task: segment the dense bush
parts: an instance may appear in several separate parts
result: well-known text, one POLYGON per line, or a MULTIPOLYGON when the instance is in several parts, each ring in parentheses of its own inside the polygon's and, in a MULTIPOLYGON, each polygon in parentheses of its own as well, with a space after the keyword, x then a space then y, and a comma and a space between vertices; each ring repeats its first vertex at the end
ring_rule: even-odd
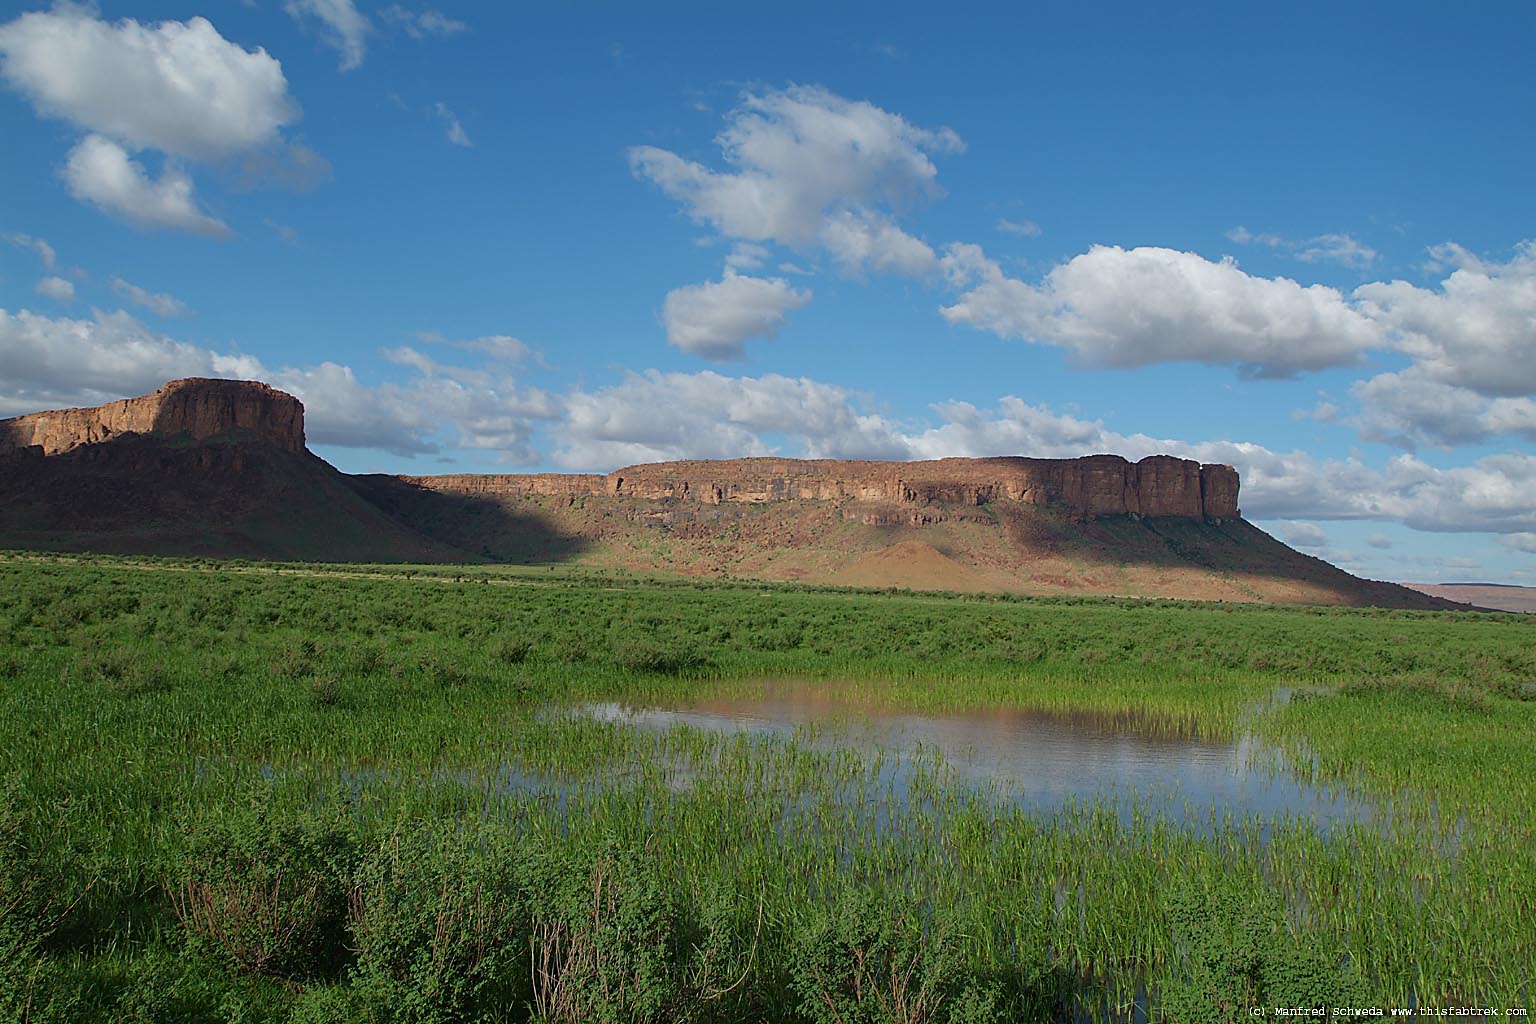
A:
POLYGON ((1371 1005, 1367 990, 1345 953, 1317 936, 1298 935, 1287 924, 1283 904, 1277 895, 1259 886, 1242 887, 1230 881, 1220 886, 1181 885, 1170 898, 1168 908, 1174 952, 1173 975, 1159 995, 1158 1005, 1161 1019, 1182 1024, 1227 1024, 1248 1019, 1253 1006, 1315 1007, 1326 1013, 1334 1008, 1371 1005))
POLYGON ((269 795, 262 794, 224 814, 213 814, 186 830, 165 884, 177 917, 188 934, 244 971, 293 977, 333 975, 344 959, 348 892, 356 859, 353 832, 336 816, 280 809, 269 795))
POLYGON ((956 935, 910 899, 854 889, 815 917, 793 947, 790 969, 802 1016, 816 1024, 975 1024, 1002 1020, 1001 993, 975 976, 968 968, 965 948, 956 935))
POLYGON ((679 964, 684 912, 659 864, 644 851, 610 842, 591 850, 545 844, 530 861, 528 882, 541 896, 534 921, 531 947, 533 1003, 537 1018, 543 1024, 615 1024, 676 1019, 681 1003, 688 997, 679 964))
POLYGON ((373 1017, 408 1024, 447 1024, 452 1021, 479 1020, 495 1012, 525 1005, 529 998, 528 955, 532 898, 525 887, 525 858, 505 833, 487 828, 447 829, 423 823, 391 833, 362 863, 351 903, 351 926, 357 961, 351 975, 361 1004, 373 1017))
POLYGON ((615 662, 628 671, 661 674, 672 674, 699 667, 706 661, 696 646, 686 641, 676 640, 669 643, 663 643, 644 637, 621 640, 614 644, 613 655, 615 662))

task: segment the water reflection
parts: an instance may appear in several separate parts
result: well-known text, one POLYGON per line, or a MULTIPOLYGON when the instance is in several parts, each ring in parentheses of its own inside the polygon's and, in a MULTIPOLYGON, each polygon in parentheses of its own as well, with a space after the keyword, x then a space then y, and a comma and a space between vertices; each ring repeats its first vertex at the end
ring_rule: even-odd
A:
POLYGON ((906 791, 920 766, 931 766, 935 750, 960 783, 996 792, 999 798, 1032 811, 1047 812, 1107 798, 1196 824, 1224 815, 1274 817, 1293 815, 1323 826, 1372 819, 1371 808, 1347 795, 1306 785, 1286 770, 1280 755, 1247 735, 1231 742, 1202 738, 1188 722, 1132 713, 1058 712, 1009 708, 933 713, 903 711, 841 694, 831 685, 784 681, 743 697, 712 697, 683 705, 600 702, 573 709, 592 718, 663 731, 680 725, 717 733, 798 739, 820 749, 851 748, 868 757, 880 756, 885 778, 898 793, 906 791))

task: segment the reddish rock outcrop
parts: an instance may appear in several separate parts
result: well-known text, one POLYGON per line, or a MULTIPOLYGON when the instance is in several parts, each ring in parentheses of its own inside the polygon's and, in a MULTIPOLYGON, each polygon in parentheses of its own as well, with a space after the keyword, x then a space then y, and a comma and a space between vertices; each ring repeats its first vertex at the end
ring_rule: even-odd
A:
MULTIPOLYGON (((691 501, 710 505, 795 500, 850 501, 914 507, 930 505, 982 505, 1002 499, 1061 508, 1086 515, 1124 515, 1229 518, 1237 516, 1238 475, 1233 468, 1158 455, 1132 463, 1116 455, 1097 455, 1063 460, 1008 457, 902 462, 766 459, 687 461, 631 466, 603 476, 590 474, 466 475, 403 478, 417 486, 452 493, 508 497, 593 495, 650 500, 691 501)), ((900 518, 918 522, 922 515, 901 514, 900 518)))
POLYGON ((437 491, 474 496, 507 497, 604 495, 608 493, 608 478, 598 474, 455 474, 423 477, 402 476, 395 478, 405 483, 437 491))
POLYGON ((0 421, 0 453, 38 447, 48 456, 81 446, 108 441, 125 434, 184 437, 195 440, 240 435, 256 436, 286 451, 305 451, 303 405, 293 396, 260 382, 197 378, 169 382, 151 395, 109 403, 103 406, 42 412, 0 421))
MULTIPOLYGON (((483 497, 604 497, 720 505, 800 500, 853 502, 860 520, 922 524, 954 517, 956 506, 981 506, 1000 499, 1058 508, 1081 515, 1131 515, 1218 519, 1237 517, 1238 477, 1233 468, 1158 455, 1133 463, 1112 454, 1072 459, 1008 457, 901 462, 778 459, 696 460, 631 466, 608 474, 457 475, 398 478, 407 484, 433 491, 483 497)), ((0 453, 53 455, 129 434, 192 439, 258 437, 284 451, 304 452, 303 405, 294 397, 258 382, 192 378, 170 382, 152 394, 92 408, 51 411, 0 421, 0 453)))
POLYGON ((1207 464, 1201 467, 1201 487, 1204 508, 1208 517, 1223 519, 1239 517, 1238 499, 1240 483, 1238 473, 1231 465, 1207 464))

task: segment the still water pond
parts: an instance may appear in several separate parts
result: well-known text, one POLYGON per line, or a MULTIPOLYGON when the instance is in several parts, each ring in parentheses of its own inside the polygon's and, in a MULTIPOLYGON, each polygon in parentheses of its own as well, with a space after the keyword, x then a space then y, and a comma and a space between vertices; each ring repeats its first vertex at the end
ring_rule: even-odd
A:
POLYGON ((908 788, 913 773, 932 765, 935 752, 960 784, 993 792, 1000 800, 1042 813, 1101 800, 1115 801, 1127 812, 1133 805, 1195 825, 1223 816, 1299 817, 1323 827, 1373 819, 1372 808, 1347 794, 1306 785, 1286 769, 1282 756, 1248 735, 1230 741, 1203 738, 1189 725, 1134 713, 1059 712, 1005 708, 948 712, 911 712, 851 699, 827 684, 784 682, 765 684, 744 696, 704 698, 687 704, 588 703, 573 709, 578 715, 660 731, 680 727, 805 743, 820 749, 851 749, 882 764, 881 773, 898 793, 908 788))

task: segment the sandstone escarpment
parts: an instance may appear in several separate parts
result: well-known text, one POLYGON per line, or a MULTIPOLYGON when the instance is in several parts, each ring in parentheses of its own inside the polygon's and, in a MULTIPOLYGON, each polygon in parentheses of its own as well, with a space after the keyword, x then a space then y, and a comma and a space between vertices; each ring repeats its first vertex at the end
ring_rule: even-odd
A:
POLYGON ((405 483, 437 491, 472 496, 497 497, 563 496, 604 495, 608 493, 607 477, 597 474, 455 474, 424 477, 402 476, 395 478, 405 483))
POLYGON ((189 378, 168 383, 147 396, 108 403, 102 406, 41 412, 0 421, 0 453, 39 447, 44 455, 52 455, 130 434, 198 440, 244 435, 257 437, 283 450, 297 453, 305 450, 303 405, 294 397, 260 382, 197 378, 189 378))
POLYGON ((956 458, 920 462, 760 459, 673 462, 632 466, 603 476, 584 474, 465 475, 403 478, 413 485, 438 491, 491 497, 592 496, 695 502, 711 505, 799 500, 858 502, 918 508, 929 505, 985 505, 1000 498, 1088 515, 1133 515, 1217 519, 1237 517, 1238 475, 1231 466, 1211 465, 1160 455, 1132 463, 1118 456, 1098 455, 1075 459, 1039 459, 1022 457, 956 458))

